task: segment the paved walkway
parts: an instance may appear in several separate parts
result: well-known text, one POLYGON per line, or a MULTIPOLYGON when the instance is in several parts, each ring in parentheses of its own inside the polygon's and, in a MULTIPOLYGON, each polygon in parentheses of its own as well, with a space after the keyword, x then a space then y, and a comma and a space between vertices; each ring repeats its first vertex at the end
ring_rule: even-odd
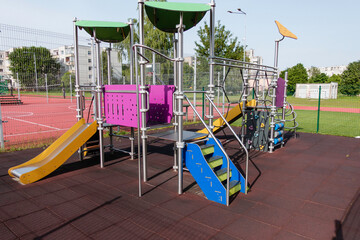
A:
MULTIPOLYGON (((360 139, 301 133, 297 139, 292 138, 287 143, 285 148, 277 149, 273 154, 251 151, 251 157, 261 171, 261 176, 252 166, 249 173, 250 183, 254 185, 248 195, 238 195, 228 207, 206 200, 189 173, 184 172, 184 183, 185 193, 179 197, 177 193, 177 174, 172 169, 173 157, 172 144, 152 139, 149 145, 148 161, 150 179, 143 187, 143 197, 138 198, 137 161, 131 161, 128 156, 120 154, 106 154, 107 159, 104 170, 99 168, 99 159, 95 158, 79 162, 75 154, 68 162, 49 177, 34 184, 23 186, 12 180, 7 174, 7 168, 28 160, 40 153, 44 149, 34 149, 0 154, 0 239, 186 239, 330 239, 335 236, 351 236, 359 240, 359 204, 355 205, 356 194, 360 187, 360 139)), ((234 141, 224 145, 232 159, 243 165, 242 155, 234 141)), ((115 142, 118 147, 129 147, 128 143, 122 139, 115 142)))

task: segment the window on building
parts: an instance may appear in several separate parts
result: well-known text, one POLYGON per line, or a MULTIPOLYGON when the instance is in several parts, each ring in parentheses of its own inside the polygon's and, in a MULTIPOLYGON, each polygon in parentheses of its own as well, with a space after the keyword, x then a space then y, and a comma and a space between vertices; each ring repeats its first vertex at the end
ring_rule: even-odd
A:
POLYGON ((88 59, 88 63, 91 63, 91 59, 88 59))
POLYGON ((89 71, 93 69, 92 68, 90 65, 88 68, 89 71))
POLYGON ((0 69, 0 72, 3 72, 3 69, 0 69))
POLYGON ((0 65, 3 65, 3 60, 0 60, 0 65))
POLYGON ((91 51, 88 51, 88 55, 91 55, 91 51))
POLYGON ((89 79, 92 79, 92 75, 89 75, 89 79))
POLYGON ((64 51, 62 49, 61 54, 64 54, 64 51))

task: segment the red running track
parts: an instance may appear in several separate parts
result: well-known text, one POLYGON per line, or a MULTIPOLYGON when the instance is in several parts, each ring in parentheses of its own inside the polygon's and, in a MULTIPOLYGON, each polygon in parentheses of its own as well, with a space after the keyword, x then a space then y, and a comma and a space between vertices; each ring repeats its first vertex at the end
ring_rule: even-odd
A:
MULTIPOLYGON (((3 124, 4 132, 5 146, 15 146, 20 145, 33 144, 43 140, 49 139, 52 140, 57 138, 63 134, 67 130, 76 123, 76 101, 74 98, 72 103, 69 99, 53 98, 49 98, 49 104, 45 97, 29 96, 22 96, 23 105, 2 105, 1 108, 3 121, 8 121, 3 124)), ((90 104, 89 100, 86 107, 90 104)))
MULTIPOLYGON (((4 130, 5 146, 11 146, 33 144, 49 139, 50 141, 54 140, 63 134, 67 130, 76 123, 76 101, 74 97, 72 103, 70 99, 54 98, 49 98, 49 103, 47 103, 46 98, 38 96, 29 96, 23 95, 22 97, 23 105, 2 105, 1 108, 3 121, 8 121, 3 124, 4 130)), ((321 107, 321 111, 328 111, 354 113, 360 113, 360 108, 339 108, 321 107)), ((295 110, 317 110, 317 107, 301 106, 294 106, 295 110)), ((193 121, 193 111, 191 107, 187 107, 187 117, 188 121, 193 121)), ((197 103, 197 111, 202 115, 201 103, 197 103)), ((87 119, 88 112, 86 109, 83 116, 87 119)), ((86 107, 89 107, 90 101, 86 101, 86 107)), ((226 104, 225 109, 225 114, 228 109, 226 104)), ((222 111, 222 107, 220 106, 220 111, 222 111)))
MULTIPOLYGON (((360 113, 360 108, 344 108, 326 107, 320 107, 320 111, 327 111, 336 112, 353 113, 360 113)), ((295 110, 318 110, 318 108, 317 107, 309 106, 293 106, 295 110)))

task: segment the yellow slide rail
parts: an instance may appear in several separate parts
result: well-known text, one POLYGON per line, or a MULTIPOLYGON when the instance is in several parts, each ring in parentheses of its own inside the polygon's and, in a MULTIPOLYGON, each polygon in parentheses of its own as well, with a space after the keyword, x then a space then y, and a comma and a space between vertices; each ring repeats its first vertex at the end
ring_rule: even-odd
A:
MULTIPOLYGON (((227 113, 225 117, 226 121, 231 124, 232 123, 241 117, 242 117, 242 102, 239 104, 238 104, 227 113)), ((214 124, 213 133, 215 134, 221 130, 224 128, 222 127, 226 127, 225 123, 221 117, 214 121, 213 126, 214 124)), ((247 107, 255 107, 256 105, 256 100, 253 99, 246 104, 247 107)), ((205 128, 198 131, 196 132, 207 134, 209 133, 206 128, 205 128)))
POLYGON ((44 151, 34 158, 22 164, 13 167, 8 170, 8 174, 12 177, 18 178, 19 181, 24 184, 28 184, 39 180, 43 178, 55 170, 59 167, 70 157, 92 136, 96 133, 97 129, 97 123, 96 121, 91 124, 86 124, 84 119, 80 119, 76 124, 67 131, 44 151))

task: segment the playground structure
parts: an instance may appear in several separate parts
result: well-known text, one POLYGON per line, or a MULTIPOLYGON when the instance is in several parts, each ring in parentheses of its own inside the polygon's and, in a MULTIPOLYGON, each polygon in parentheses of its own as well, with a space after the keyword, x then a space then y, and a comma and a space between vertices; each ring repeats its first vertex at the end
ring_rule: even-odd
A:
MULTIPOLYGON (((110 128, 110 150, 125 151, 120 149, 115 149, 112 143, 113 136, 122 137, 112 133, 113 126, 125 126, 131 128, 130 142, 131 146, 130 155, 133 160, 135 153, 135 128, 137 128, 137 155, 139 170, 139 196, 142 196, 142 182, 148 180, 147 165, 147 137, 162 139, 174 143, 174 168, 178 173, 178 194, 183 194, 183 171, 185 166, 193 176, 208 199, 229 206, 230 196, 240 192, 248 194, 248 164, 249 160, 248 149, 273 152, 276 146, 283 146, 285 123, 293 120, 295 125, 287 128, 296 130, 295 113, 286 100, 286 80, 278 78, 278 67, 277 69, 279 43, 282 39, 275 42, 275 58, 274 67, 250 63, 237 60, 221 58, 214 55, 215 1, 207 4, 160 2, 146 2, 139 0, 139 44, 133 44, 133 19, 128 23, 74 20, 74 37, 76 81, 75 88, 77 103, 76 107, 78 123, 37 157, 23 164, 9 169, 10 176, 18 178, 23 185, 36 181, 46 176, 57 168, 78 149, 80 160, 91 148, 85 144, 93 136, 97 136, 95 147, 99 151, 100 167, 104 168, 104 148, 103 133, 105 126, 110 128), (184 31, 188 30, 200 22, 207 12, 210 12, 210 53, 209 60, 210 76, 207 91, 183 91, 183 60, 184 31), (130 35, 130 85, 111 85, 111 64, 108 60, 108 85, 103 86, 103 81, 100 70, 100 42, 114 43, 122 41, 130 35), (225 91, 225 77, 220 87, 214 84, 214 66, 228 67, 228 69, 238 69, 241 73, 243 87, 241 97, 236 106, 223 115, 214 103, 216 86, 225 91), (78 54, 78 29, 83 29, 96 41, 96 63, 97 79, 96 86, 80 85, 78 54), (174 69, 174 85, 146 85, 145 80, 145 65, 150 62, 145 56, 145 51, 149 51, 173 63, 174 69), (174 52, 172 58, 144 45, 144 24, 145 12, 153 25, 162 31, 174 34, 174 52), (240 169, 233 163, 215 134, 227 127, 245 154, 245 169, 240 169), (197 132, 185 131, 183 126, 184 116, 183 108, 184 100, 190 106, 205 128, 197 132), (201 116, 186 94, 204 93, 207 101, 207 114, 208 124, 201 116), (90 124, 85 123, 83 111, 84 101, 83 94, 87 91, 92 92, 94 101, 94 122, 90 124), (271 79, 266 97, 262 99, 259 93, 259 74, 271 79), (174 125, 172 130, 148 135, 149 126, 154 128, 165 125, 174 125), (230 124, 242 117, 242 124, 240 137, 234 130, 230 124), (254 100, 248 100, 251 88, 254 93, 254 100), (255 86, 248 86, 251 77, 255 86), (292 115, 293 119, 287 120, 286 115, 292 115), (215 112, 221 116, 214 120, 215 112)), ((277 24, 283 37, 295 37, 281 25, 277 24)), ((107 51, 108 57, 111 51, 107 51)))

